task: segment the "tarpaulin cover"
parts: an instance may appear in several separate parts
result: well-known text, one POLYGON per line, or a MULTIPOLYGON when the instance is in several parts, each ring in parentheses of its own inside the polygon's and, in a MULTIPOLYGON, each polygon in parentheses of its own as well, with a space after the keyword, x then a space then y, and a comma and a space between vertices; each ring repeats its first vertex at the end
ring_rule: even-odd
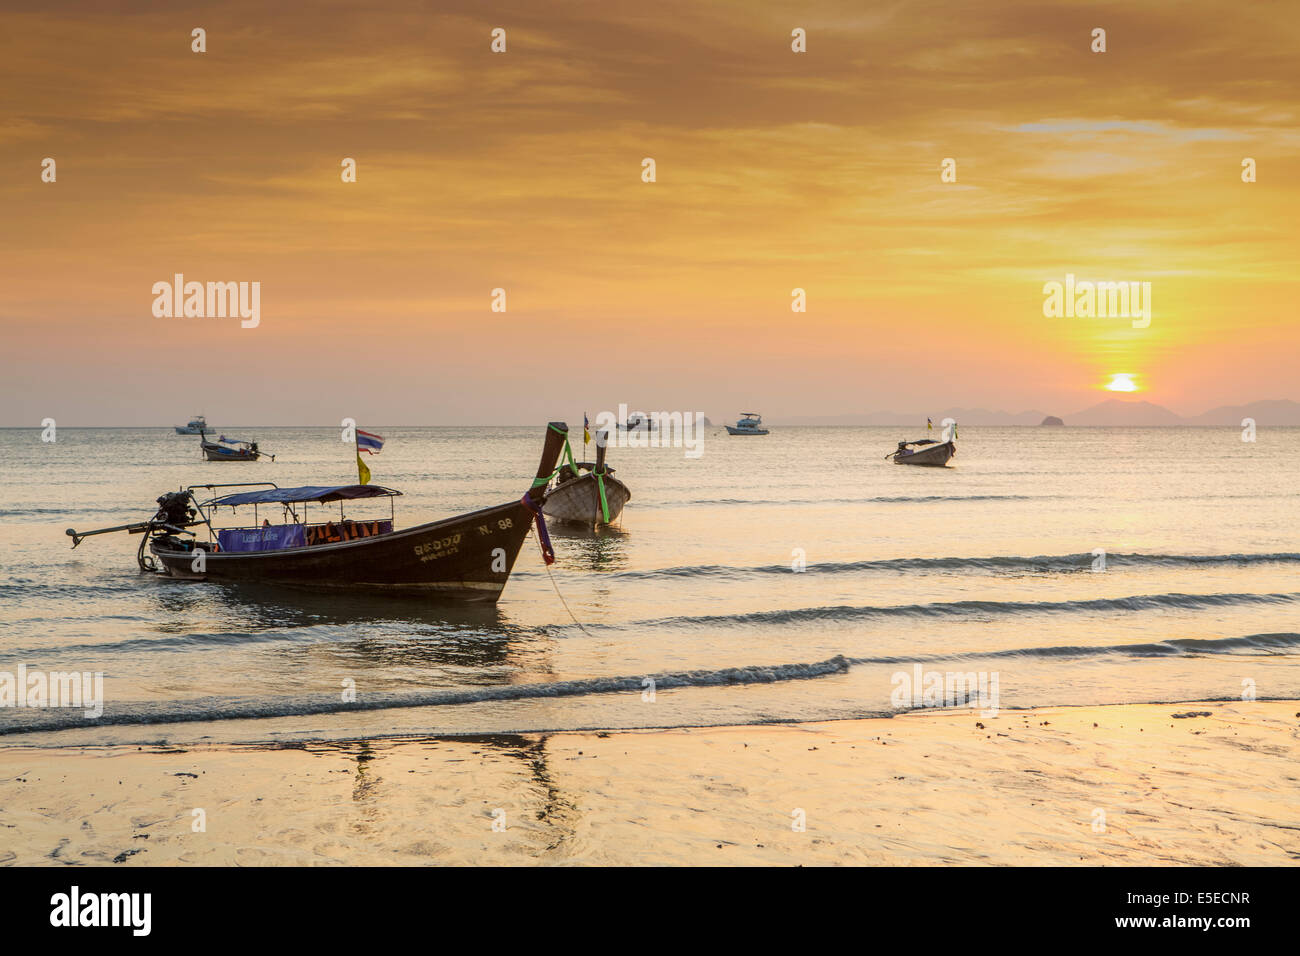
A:
POLYGON ((324 502, 400 495, 401 492, 375 485, 354 485, 344 486, 306 486, 291 488, 276 488, 232 494, 212 500, 211 505, 230 506, 249 504, 314 502, 324 502))
POLYGON ((236 529, 222 529, 218 531, 218 543, 220 552, 243 552, 273 550, 303 546, 305 542, 304 527, 298 524, 288 524, 258 528, 236 529))

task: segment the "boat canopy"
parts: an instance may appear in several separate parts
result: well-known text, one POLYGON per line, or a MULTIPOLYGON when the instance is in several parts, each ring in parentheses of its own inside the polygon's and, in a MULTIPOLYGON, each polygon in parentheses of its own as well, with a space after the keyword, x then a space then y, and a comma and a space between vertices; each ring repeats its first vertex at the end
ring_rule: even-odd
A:
POLYGON ((402 492, 380 486, 355 484, 343 486, 305 486, 289 488, 274 488, 233 494, 214 499, 209 504, 220 506, 233 506, 249 504, 318 502, 322 503, 355 499, 399 496, 402 492))

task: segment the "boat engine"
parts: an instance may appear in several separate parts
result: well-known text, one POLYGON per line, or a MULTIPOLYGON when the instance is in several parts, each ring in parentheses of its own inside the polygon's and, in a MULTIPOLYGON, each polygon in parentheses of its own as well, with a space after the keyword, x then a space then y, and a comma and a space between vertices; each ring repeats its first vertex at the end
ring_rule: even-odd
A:
POLYGON ((191 493, 187 491, 179 491, 164 494, 157 499, 158 509, 153 521, 158 524, 175 526, 181 528, 193 521, 197 511, 189 506, 191 499, 191 493))

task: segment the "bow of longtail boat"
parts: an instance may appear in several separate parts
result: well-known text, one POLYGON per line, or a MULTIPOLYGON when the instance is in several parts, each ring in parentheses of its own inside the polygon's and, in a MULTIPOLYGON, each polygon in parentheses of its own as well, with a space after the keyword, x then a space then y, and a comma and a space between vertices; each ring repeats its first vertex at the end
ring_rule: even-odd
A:
MULTIPOLYGON (((497 601, 532 523, 536 520, 547 562, 552 559, 540 508, 567 434, 565 423, 550 423, 535 480, 519 500, 396 531, 390 521, 328 521, 323 524, 296 523, 215 531, 213 541, 196 541, 185 528, 205 526, 212 532, 211 511, 216 508, 263 504, 323 503, 400 495, 396 491, 372 485, 290 488, 270 488, 221 496, 202 503, 193 499, 192 490, 160 497, 160 511, 152 521, 111 529, 145 533, 152 562, 141 547, 140 567, 179 578, 334 588, 391 589, 467 601, 497 601)), ((69 532, 77 545, 88 533, 69 532)))

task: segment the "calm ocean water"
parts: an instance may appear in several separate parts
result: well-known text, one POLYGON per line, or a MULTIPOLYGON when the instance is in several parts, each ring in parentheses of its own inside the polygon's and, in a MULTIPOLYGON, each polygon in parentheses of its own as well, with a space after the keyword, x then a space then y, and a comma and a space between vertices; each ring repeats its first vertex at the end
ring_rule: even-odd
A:
MULTIPOLYGON (((137 573, 132 535, 93 537, 73 551, 63 529, 101 527, 150 517, 159 493, 198 482, 266 480, 285 486, 355 480, 350 449, 328 428, 234 428, 218 423, 225 433, 256 438, 276 462, 200 462, 196 440, 161 429, 60 429, 56 444, 41 443, 39 429, 0 429, 0 669, 103 671, 107 701, 103 718, 89 722, 76 711, 0 709, 0 732, 69 725, 4 737, 6 743, 61 744, 212 740, 286 740, 395 734, 464 733, 812 720, 894 713, 895 673, 912 670, 996 673, 1000 707, 1242 698, 1300 698, 1300 429, 1265 428, 1248 444, 1237 429, 962 428, 952 468, 905 468, 882 459, 909 429, 775 427, 767 438, 732 438, 710 427, 699 460, 676 449, 610 449, 610 461, 634 494, 619 527, 596 534, 552 530, 558 559, 549 576, 531 536, 497 607, 456 609, 412 599, 177 582, 137 573), (354 683, 363 711, 341 700, 348 680, 354 683)), ((544 427, 524 428, 372 428, 388 438, 383 453, 369 460, 374 482, 398 488, 398 527, 519 498, 536 466, 544 427)))

